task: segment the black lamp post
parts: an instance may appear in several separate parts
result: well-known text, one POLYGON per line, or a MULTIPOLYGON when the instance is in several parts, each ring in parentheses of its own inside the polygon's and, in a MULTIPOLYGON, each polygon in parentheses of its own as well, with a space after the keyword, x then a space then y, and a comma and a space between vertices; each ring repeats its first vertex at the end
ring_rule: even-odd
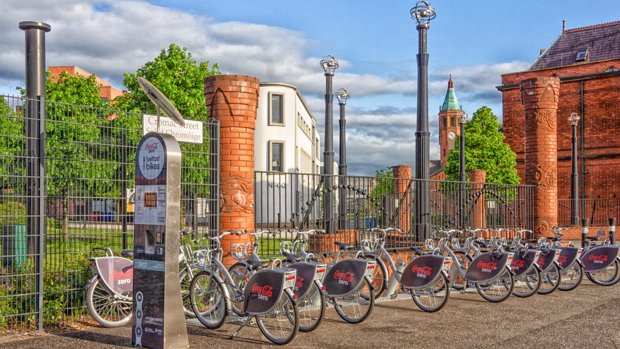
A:
POLYGON ((410 10, 410 15, 418 23, 417 28, 419 35, 419 48, 417 56, 418 74, 417 86, 418 90, 417 101, 416 150, 416 159, 415 163, 416 171, 416 177, 418 181, 416 185, 416 212, 415 216, 416 234, 419 239, 425 239, 430 238, 430 172, 429 168, 430 148, 429 141, 430 135, 428 125, 428 64, 427 41, 427 32, 429 28, 429 24, 436 16, 434 9, 430 6, 428 1, 418 1, 415 7, 410 10))
POLYGON ((465 159, 465 134, 464 125, 467 118, 467 114, 461 110, 460 116, 459 114, 458 119, 460 129, 459 146, 459 176, 460 184, 459 182, 460 190, 459 210, 461 225, 461 229, 463 229, 465 225, 464 206, 465 208, 465 184, 466 180, 465 159))
POLYGON ((325 224, 325 229, 327 233, 335 233, 332 200, 333 174, 333 161, 334 157, 333 144, 333 100, 332 83, 334 72, 339 66, 337 61, 332 55, 326 55, 320 62, 323 69, 326 80, 325 107, 325 139, 324 162, 323 170, 324 178, 325 197, 324 204, 324 212, 323 216, 325 224))
POLYGON ((347 167, 346 160, 346 124, 345 111, 346 103, 350 96, 347 90, 343 88, 339 88, 336 95, 339 102, 340 112, 339 125, 340 129, 339 146, 339 180, 340 184, 339 197, 339 229, 346 229, 346 192, 345 188, 346 184, 347 167))
POLYGON ((579 225, 579 216, 578 193, 578 168, 577 159, 577 126, 579 122, 580 118, 579 114, 575 113, 571 113, 568 119, 572 127, 572 136, 571 159, 571 225, 579 225))

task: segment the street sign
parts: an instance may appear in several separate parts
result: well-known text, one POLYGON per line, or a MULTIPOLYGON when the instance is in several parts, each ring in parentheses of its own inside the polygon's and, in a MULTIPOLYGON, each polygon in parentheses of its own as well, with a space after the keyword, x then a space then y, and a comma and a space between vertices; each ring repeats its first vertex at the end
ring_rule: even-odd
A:
POLYGON ((143 116, 143 136, 150 132, 158 132, 172 135, 178 142, 193 143, 203 144, 203 122, 189 120, 185 120, 185 125, 181 126, 172 119, 167 117, 159 116, 159 131, 157 131, 157 124, 158 116, 145 114, 143 116))

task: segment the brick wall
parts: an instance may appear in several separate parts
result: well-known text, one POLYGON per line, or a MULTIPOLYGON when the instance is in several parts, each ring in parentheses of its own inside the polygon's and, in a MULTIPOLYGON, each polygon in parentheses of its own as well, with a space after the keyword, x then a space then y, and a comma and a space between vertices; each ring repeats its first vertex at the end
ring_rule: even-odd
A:
MULTIPOLYGON (((518 170, 522 183, 525 183, 525 156, 526 146, 525 113, 519 84, 524 80, 535 77, 547 77, 556 76, 561 78, 557 112, 557 174, 558 200, 570 199, 571 147, 571 127, 567 119, 572 112, 581 113, 581 83, 578 76, 605 73, 611 66, 620 69, 620 59, 535 71, 530 71, 507 74, 502 76, 503 126, 505 140, 517 154, 518 170)), ((583 80, 585 117, 580 120, 585 125, 585 160, 586 172, 585 179, 586 187, 585 198, 611 198, 620 197, 620 137, 616 137, 620 130, 620 74, 612 73, 602 77, 593 77, 583 80)), ((581 163, 579 163, 579 189, 581 192, 581 163)), ((581 148, 580 125, 578 127, 578 143, 581 148)))

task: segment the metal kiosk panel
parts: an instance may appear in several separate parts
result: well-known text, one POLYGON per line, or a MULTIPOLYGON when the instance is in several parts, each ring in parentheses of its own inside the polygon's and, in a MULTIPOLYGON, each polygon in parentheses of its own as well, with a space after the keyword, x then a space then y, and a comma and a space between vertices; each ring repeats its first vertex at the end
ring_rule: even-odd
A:
POLYGON ((134 235, 133 330, 132 341, 133 345, 157 349, 162 348, 189 348, 187 330, 183 311, 179 275, 180 186, 181 164, 181 152, 177 141, 169 134, 149 133, 142 138, 139 145, 136 160, 135 226, 134 235))

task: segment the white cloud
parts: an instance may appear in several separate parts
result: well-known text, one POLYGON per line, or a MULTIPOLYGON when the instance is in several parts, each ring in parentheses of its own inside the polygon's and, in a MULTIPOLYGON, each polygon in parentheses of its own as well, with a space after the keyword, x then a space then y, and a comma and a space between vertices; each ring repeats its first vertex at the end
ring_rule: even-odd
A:
MULTIPOLYGON (((270 82, 283 82, 297 86, 305 97, 322 129, 324 111, 323 98, 325 83, 319 62, 321 58, 308 53, 315 43, 302 33, 288 29, 260 24, 240 22, 219 22, 215 19, 157 6, 140 0, 42 0, 35 1, 3 0, 0 4, 0 26, 3 36, 0 47, 0 93, 14 93, 12 87, 24 80, 24 33, 17 28, 20 20, 39 20, 51 24, 53 30, 47 34, 47 65, 76 65, 122 87, 123 72, 134 72, 172 42, 188 48, 195 60, 219 63, 222 73, 251 75, 270 82)), ((404 106, 415 105, 416 81, 413 69, 404 69, 410 63, 390 64, 391 72, 355 74, 355 59, 339 58, 341 68, 336 72, 335 87, 345 86, 355 98, 348 107, 348 161, 351 174, 373 174, 374 170, 401 163, 412 164, 414 160, 415 124, 415 110, 404 106), (378 102, 381 95, 390 95, 392 101, 399 96, 407 96, 400 102, 378 102)), ((431 68, 429 86, 430 97, 431 159, 438 158, 436 107, 435 102, 442 99, 445 93, 448 74, 453 74, 460 103, 478 106, 485 104, 498 107, 501 95, 494 88, 500 81, 500 74, 527 69, 527 64, 518 61, 498 64, 457 67, 431 68)), ((335 142, 337 152, 338 121, 335 115, 335 142)))

